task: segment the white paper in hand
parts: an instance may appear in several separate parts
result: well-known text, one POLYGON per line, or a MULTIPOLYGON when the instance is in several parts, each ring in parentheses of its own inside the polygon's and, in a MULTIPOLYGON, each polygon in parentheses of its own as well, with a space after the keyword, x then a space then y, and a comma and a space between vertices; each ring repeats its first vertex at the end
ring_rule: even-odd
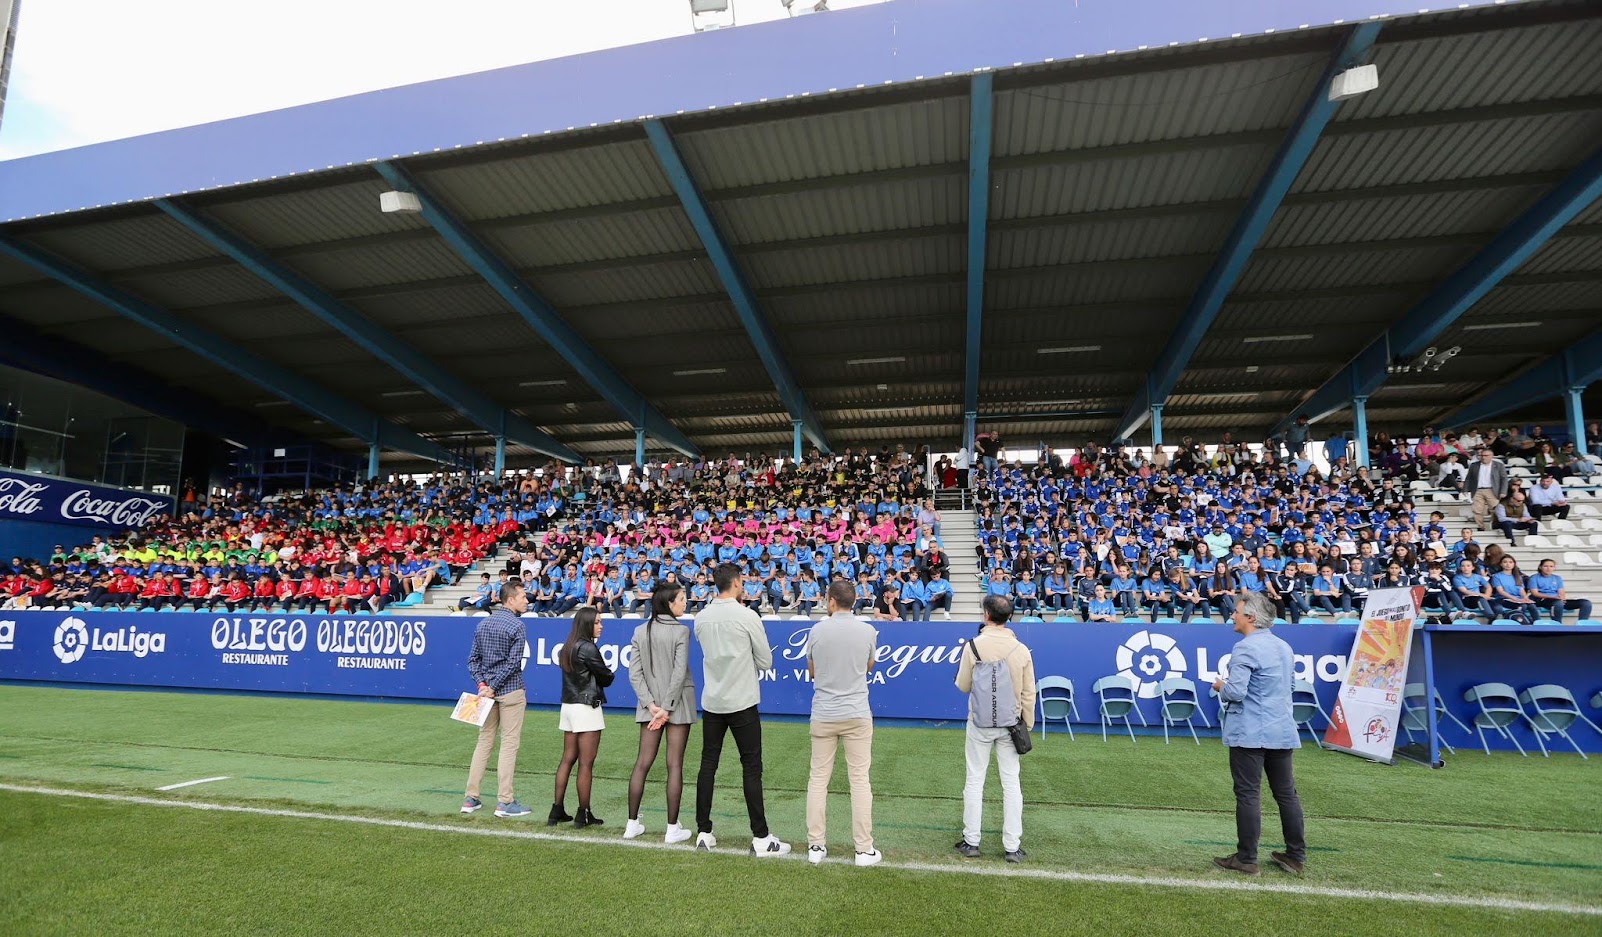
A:
POLYGON ((460 697, 451 715, 451 719, 479 727, 483 726, 493 708, 495 698, 481 697, 473 693, 463 692, 460 697))

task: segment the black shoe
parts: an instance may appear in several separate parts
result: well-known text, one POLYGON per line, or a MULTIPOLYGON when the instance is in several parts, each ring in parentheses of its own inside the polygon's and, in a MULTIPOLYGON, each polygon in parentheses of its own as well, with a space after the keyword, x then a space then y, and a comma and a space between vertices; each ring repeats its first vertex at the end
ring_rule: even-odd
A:
POLYGON ((958 841, 955 845, 955 850, 961 855, 966 858, 978 858, 981 854, 979 847, 968 843, 965 839, 958 841))
POLYGON ((572 821, 573 817, 566 812, 563 804, 556 803, 552 805, 547 821, 547 826, 554 826, 559 823, 572 821))
POLYGON ((574 826, 581 829, 590 826, 596 826, 603 825, 604 821, 594 816, 590 809, 581 807, 573 821, 574 826))
POLYGON ((1027 852, 1020 846, 1017 850, 1004 852, 1004 861, 1015 864, 1022 863, 1028 856, 1027 852))

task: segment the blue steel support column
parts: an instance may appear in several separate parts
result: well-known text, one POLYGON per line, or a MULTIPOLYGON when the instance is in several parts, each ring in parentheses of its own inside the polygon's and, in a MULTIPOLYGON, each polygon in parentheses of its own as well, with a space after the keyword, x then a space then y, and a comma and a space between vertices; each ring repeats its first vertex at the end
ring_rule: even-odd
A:
POLYGON ((506 451, 507 441, 505 436, 497 436, 495 440, 494 467, 494 474, 496 479, 500 479, 504 477, 506 465, 506 451))
POLYGON ((1153 404, 1151 408, 1150 417, 1152 445, 1154 457, 1157 449, 1163 444, 1163 435, 1161 418, 1164 404, 1153 404))
POLYGON ((1602 379, 1602 331, 1596 331, 1509 382, 1493 390, 1472 403, 1450 414, 1441 421, 1442 425, 1459 427, 1472 425, 1524 406, 1566 394, 1573 388, 1583 388, 1602 379))
POLYGON ((1560 229, 1602 196, 1602 149, 1598 149, 1583 163, 1491 241, 1481 252, 1451 275, 1440 286, 1369 346, 1275 427, 1274 434, 1282 433, 1299 415, 1306 415, 1313 423, 1343 408, 1349 393, 1372 394, 1386 382, 1390 360, 1414 360, 1459 317, 1529 259, 1560 229))
POLYGON ((964 414, 976 414, 978 408, 985 270, 987 262, 987 240, 990 186, 990 163, 993 135, 993 74, 986 72, 972 76, 970 86, 970 111, 968 180, 967 274, 964 401, 964 414))
POLYGON ((822 452, 830 452, 829 443, 818 420, 779 346, 777 338, 716 223, 705 200, 690 174, 669 131, 660 119, 644 121, 644 129, 660 165, 717 273, 758 355, 769 374, 782 401, 793 420, 800 420, 807 435, 822 452))
POLYGON ((1242 273, 1286 194, 1313 152, 1322 133, 1341 103, 1328 100, 1331 81, 1338 73, 1365 62, 1380 31, 1380 23, 1370 21, 1352 27, 1330 59, 1315 88, 1246 205, 1219 254, 1154 365, 1144 397, 1133 401, 1120 421, 1114 438, 1127 438, 1149 417, 1152 405, 1163 403, 1172 391, 1242 273))
POLYGON ((1352 442, 1352 453, 1355 458, 1355 464, 1359 467, 1365 467, 1369 465, 1369 442, 1366 409, 1367 396, 1358 395, 1351 398, 1350 404, 1353 411, 1354 421, 1354 438, 1352 442))
POLYGON ((1574 444, 1577 453, 1587 453, 1585 445, 1585 422, 1582 397, 1586 386, 1574 386, 1566 389, 1565 394, 1566 415, 1569 429, 1570 438, 1574 444))
POLYGON ((382 448, 376 443, 369 444, 368 457, 368 465, 367 478, 370 480, 379 476, 380 464, 382 448))
POLYGON ((89 272, 11 236, 0 234, 0 254, 13 258, 268 391, 365 442, 379 444, 437 461, 449 461, 449 454, 437 444, 403 428, 380 420, 366 409, 240 347, 219 336, 104 281, 89 272))
POLYGON ((644 428, 636 428, 635 435, 635 467, 642 469, 645 464, 646 444, 646 432, 644 428))
POLYGON ((514 441, 564 461, 579 461, 577 454, 527 421, 513 416, 509 421, 498 404, 323 289, 277 261, 255 245, 185 203, 163 198, 153 204, 209 245, 222 252, 386 364, 482 428, 491 431, 504 424, 511 432, 514 441))
MULTIPOLYGON (((489 284, 591 387, 635 426, 642 425, 663 444, 692 457, 699 457, 699 450, 675 425, 646 401, 561 315, 473 232, 399 163, 380 161, 372 165, 379 175, 395 189, 416 194, 422 207, 422 215, 457 255, 489 284)), ((573 461, 582 463, 576 454, 573 461)))
POLYGON ((793 460, 795 464, 799 465, 802 459, 803 447, 803 427, 800 420, 792 420, 793 434, 793 460))

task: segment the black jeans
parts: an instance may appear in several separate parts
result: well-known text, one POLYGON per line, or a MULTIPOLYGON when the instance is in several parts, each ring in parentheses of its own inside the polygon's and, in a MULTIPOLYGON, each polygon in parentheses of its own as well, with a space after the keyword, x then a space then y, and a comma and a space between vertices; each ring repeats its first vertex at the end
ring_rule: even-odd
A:
POLYGON ((744 794, 753 838, 764 838, 769 834, 764 805, 761 720, 756 706, 728 714, 702 711, 703 745, 696 794, 696 820, 698 832, 710 833, 713 829, 711 813, 716 778, 726 731, 733 734, 742 766, 744 794))
POLYGON ((1236 799, 1237 855, 1241 862, 1256 863, 1261 830, 1260 787, 1265 769, 1273 796, 1279 807, 1283 834, 1289 858, 1299 862, 1305 861, 1306 849, 1303 812, 1295 786, 1292 761, 1293 749, 1231 748, 1229 750, 1231 771, 1236 799))

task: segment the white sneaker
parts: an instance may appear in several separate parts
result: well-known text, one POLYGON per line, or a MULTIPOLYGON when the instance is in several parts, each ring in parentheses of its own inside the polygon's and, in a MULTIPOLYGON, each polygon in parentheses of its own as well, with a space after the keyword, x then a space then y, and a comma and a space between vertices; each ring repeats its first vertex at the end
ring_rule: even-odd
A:
POLYGON ((857 852, 855 855, 855 865, 858 867, 866 867, 879 864, 883 860, 883 856, 881 852, 876 849, 868 852, 857 852))
POLYGON ((827 851, 825 846, 817 845, 811 845, 808 849, 807 858, 808 862, 814 865, 821 864, 826 857, 827 851))
POLYGON ((710 851, 716 848, 717 844, 717 840, 713 834, 709 832, 698 833, 694 849, 702 851, 710 851))
POLYGON ((683 842, 691 838, 691 831, 677 823, 673 823, 668 826, 664 838, 664 842, 668 844, 673 844, 683 842))
POLYGON ((945 621, 951 620, 951 613, 949 610, 943 609, 942 612, 945 621))
POLYGON ((644 823, 637 819, 628 819, 622 838, 631 840, 640 836, 646 831, 644 823))
POLYGON ((777 857, 789 854, 792 849, 790 844, 781 841, 771 835, 760 838, 753 838, 751 849, 753 855, 759 858, 777 857))

